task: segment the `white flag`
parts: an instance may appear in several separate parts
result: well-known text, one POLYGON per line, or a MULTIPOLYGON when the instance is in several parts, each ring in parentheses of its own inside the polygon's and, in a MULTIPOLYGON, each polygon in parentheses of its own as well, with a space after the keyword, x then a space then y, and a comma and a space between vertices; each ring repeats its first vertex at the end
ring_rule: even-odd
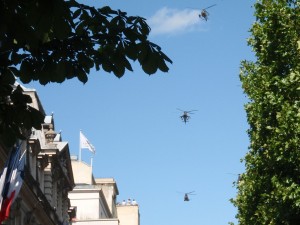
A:
POLYGON ((83 149, 87 149, 91 151, 93 153, 95 153, 95 149, 94 147, 89 141, 82 133, 80 130, 80 148, 83 149))

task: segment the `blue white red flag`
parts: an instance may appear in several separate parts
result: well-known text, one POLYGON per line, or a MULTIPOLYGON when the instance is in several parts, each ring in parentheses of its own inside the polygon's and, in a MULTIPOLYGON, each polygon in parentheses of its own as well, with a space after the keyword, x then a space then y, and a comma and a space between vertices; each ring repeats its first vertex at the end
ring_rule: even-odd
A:
POLYGON ((25 153, 25 151, 20 158, 22 143, 19 146, 13 149, 9 155, 8 159, 5 164, 3 171, 0 178, 0 224, 9 217, 10 209, 12 204, 18 195, 22 185, 24 178, 25 153))

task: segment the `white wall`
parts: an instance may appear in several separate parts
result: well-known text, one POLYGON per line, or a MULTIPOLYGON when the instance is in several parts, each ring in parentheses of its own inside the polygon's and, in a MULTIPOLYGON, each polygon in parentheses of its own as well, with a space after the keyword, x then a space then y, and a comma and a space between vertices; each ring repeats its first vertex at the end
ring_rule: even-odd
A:
POLYGON ((72 221, 72 225, 119 225, 119 223, 118 219, 110 219, 108 220, 102 219, 98 220, 88 220, 76 221, 72 221))
POLYGON ((100 190, 92 189, 73 189, 73 191, 69 193, 68 197, 69 197, 72 206, 76 206, 77 208, 76 214, 76 218, 80 220, 93 219, 99 219, 101 215, 101 208, 99 204, 100 203, 99 194, 100 190))
POLYGON ((140 224, 139 217, 139 206, 137 205, 118 205, 117 208, 118 217, 120 222, 120 225, 138 225, 140 224))
POLYGON ((72 167, 73 171, 74 179, 75 184, 92 184, 92 167, 84 162, 80 161, 76 161, 72 160, 72 167))

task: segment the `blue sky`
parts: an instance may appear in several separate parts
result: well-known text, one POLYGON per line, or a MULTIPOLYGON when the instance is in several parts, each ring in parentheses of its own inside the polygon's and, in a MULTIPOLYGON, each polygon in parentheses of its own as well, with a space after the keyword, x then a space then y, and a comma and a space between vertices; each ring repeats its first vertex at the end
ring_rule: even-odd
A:
POLYGON ((159 72, 151 76, 144 74, 137 63, 134 63, 134 72, 128 72, 120 79, 101 71, 91 73, 85 86, 76 79, 70 80, 62 84, 51 84, 42 86, 35 82, 25 86, 35 88, 48 115, 54 112, 55 126, 56 131, 62 131, 63 140, 68 141, 72 154, 78 155, 80 128, 97 150, 94 156, 86 149, 82 153, 82 158, 88 163, 93 156, 94 172, 95 177, 112 177, 116 180, 120 193, 117 201, 129 198, 135 198, 140 205, 141 225, 178 225, 189 224, 222 225, 235 220, 236 210, 228 200, 237 194, 232 184, 237 178, 237 174, 243 172, 244 166, 240 161, 247 151, 249 143, 247 132, 248 126, 244 108, 247 99, 242 90, 238 76, 241 59, 254 60, 253 54, 246 41, 250 34, 249 29, 254 21, 252 5, 254 1, 227 0, 201 1, 190 0, 182 1, 160 0, 147 1, 133 0, 121 1, 112 0, 108 1, 82 1, 85 3, 99 7, 106 5, 128 12, 128 15, 138 15, 146 18, 152 29, 150 40, 162 47, 163 51, 174 61, 168 73, 159 72), (180 119, 181 113, 177 108, 184 110, 197 110, 186 125, 180 119), (198 18, 200 10, 213 4, 217 5, 207 10, 210 14, 207 22, 198 18), (183 202, 183 192, 195 191, 196 195, 191 196, 191 202, 183 202))

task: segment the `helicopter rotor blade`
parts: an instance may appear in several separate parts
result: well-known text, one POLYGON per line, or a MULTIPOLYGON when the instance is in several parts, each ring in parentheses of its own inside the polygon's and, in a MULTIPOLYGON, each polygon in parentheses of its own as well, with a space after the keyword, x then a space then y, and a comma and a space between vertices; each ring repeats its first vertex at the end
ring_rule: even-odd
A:
POLYGON ((227 173, 225 174, 236 175, 240 175, 237 173, 227 173))
POLYGON ((192 191, 185 194, 190 195, 197 195, 193 193, 196 191, 192 191))
POLYGON ((212 5, 207 7, 201 10, 205 10, 212 7, 216 6, 216 4, 214 4, 212 5))
POLYGON ((189 110, 191 111, 185 111, 188 113, 194 112, 199 110, 189 110))
POLYGON ((177 108, 176 109, 180 111, 185 112, 184 110, 177 108))

